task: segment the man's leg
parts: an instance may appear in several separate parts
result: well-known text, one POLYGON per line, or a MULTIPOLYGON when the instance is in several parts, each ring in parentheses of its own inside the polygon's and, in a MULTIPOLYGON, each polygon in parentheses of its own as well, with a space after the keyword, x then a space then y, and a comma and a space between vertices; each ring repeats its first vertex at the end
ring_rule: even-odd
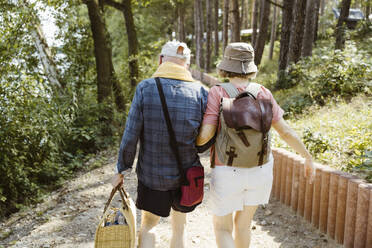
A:
POLYGON ((216 241, 218 248, 233 248, 235 247, 233 237, 232 239, 233 223, 232 218, 232 214, 230 214, 223 216, 219 216, 213 215, 213 220, 215 236, 216 236, 216 241))
POLYGON ((244 207, 243 211, 237 211, 234 218, 234 223, 235 231, 234 229, 235 236, 234 234, 235 244, 236 248, 248 248, 250 244, 251 238, 251 222, 253 218, 255 212, 257 208, 257 206, 244 206, 244 207))
POLYGON ((179 212, 172 209, 171 212, 172 233, 171 243, 170 247, 173 248, 184 248, 184 231, 186 224, 186 213, 179 212))
POLYGON ((141 225, 139 233, 139 237, 138 241, 139 243, 138 247, 141 248, 151 248, 155 247, 155 235, 156 234, 152 233, 152 229, 158 224, 160 217, 149 212, 144 210, 142 210, 141 223, 141 225))

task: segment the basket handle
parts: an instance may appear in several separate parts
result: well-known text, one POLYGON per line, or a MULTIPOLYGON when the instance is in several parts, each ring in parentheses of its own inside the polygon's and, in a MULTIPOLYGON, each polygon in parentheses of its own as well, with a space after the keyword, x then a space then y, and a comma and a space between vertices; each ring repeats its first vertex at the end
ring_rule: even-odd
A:
POLYGON ((105 205, 103 213, 104 214, 110 205, 114 196, 117 191, 119 191, 120 196, 122 200, 122 203, 124 207, 124 209, 127 209, 128 207, 126 200, 127 198, 128 200, 128 196, 122 185, 115 186, 112 190, 109 198, 105 205))

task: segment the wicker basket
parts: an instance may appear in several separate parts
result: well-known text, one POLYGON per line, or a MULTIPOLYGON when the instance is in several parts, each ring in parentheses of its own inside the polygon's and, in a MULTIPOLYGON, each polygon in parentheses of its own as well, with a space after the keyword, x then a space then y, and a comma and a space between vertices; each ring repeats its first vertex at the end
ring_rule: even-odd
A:
POLYGON ((127 194, 123 188, 120 186, 113 189, 104 209, 103 215, 100 221, 96 231, 95 238, 95 248, 134 248, 135 246, 136 223, 135 212, 135 206, 133 200, 129 198, 127 194), (115 225, 105 226, 106 221, 108 217, 109 213, 108 209, 114 196, 118 190, 122 200, 122 206, 116 211, 120 211, 123 215, 127 224, 128 225, 115 225))

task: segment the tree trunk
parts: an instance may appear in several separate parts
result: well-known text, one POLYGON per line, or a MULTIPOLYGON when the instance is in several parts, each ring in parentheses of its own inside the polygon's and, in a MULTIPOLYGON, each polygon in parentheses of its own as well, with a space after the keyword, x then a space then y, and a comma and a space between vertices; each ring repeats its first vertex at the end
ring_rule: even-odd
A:
POLYGON ((96 61, 97 79, 97 98, 98 102, 102 107, 102 111, 100 116, 100 120, 102 123, 101 129, 102 135, 108 136, 112 136, 112 131, 110 127, 113 119, 113 112, 111 107, 112 99, 112 90, 113 80, 115 79, 114 72, 111 55, 111 48, 107 37, 107 33, 103 16, 103 14, 100 9, 97 2, 94 0, 89 0, 84 3, 88 6, 88 11, 94 43, 94 52, 96 61))
POLYGON ((256 65, 259 65, 261 61, 267 39, 270 11, 270 4, 271 3, 266 0, 262 0, 261 3, 262 6, 260 16, 260 22, 259 31, 256 42, 255 43, 255 56, 254 60, 256 65))
POLYGON ((345 41, 344 34, 346 28, 345 25, 345 20, 346 22, 348 15, 349 17, 349 12, 350 8, 351 0, 343 0, 341 5, 341 9, 340 14, 337 25, 335 31, 336 42, 335 43, 335 49, 338 49, 343 50, 345 45, 345 41))
POLYGON ((177 9, 178 15, 178 37, 179 41, 185 42, 186 41, 185 26, 185 19, 184 21, 185 14, 184 7, 184 3, 178 3, 177 9))
POLYGON ((202 6, 202 1, 200 0, 194 0, 194 19, 195 23, 196 51, 196 63, 199 68, 203 68, 203 40, 202 42, 203 36, 203 31, 202 27, 203 23, 202 6))
POLYGON ((223 14, 223 51, 224 51, 228 43, 228 30, 229 12, 229 0, 224 0, 224 6, 223 4, 224 9, 223 14))
POLYGON ((214 49, 215 57, 218 58, 219 54, 219 35, 218 18, 219 2, 218 0, 214 0, 214 49))
POLYGON ((315 17, 314 22, 315 20, 314 29, 314 37, 313 42, 315 43, 317 39, 318 35, 317 36, 318 32, 318 28, 319 18, 320 0, 316 0, 315 3, 315 8, 314 6, 315 10, 314 9, 315 13, 315 17))
POLYGON ((131 5, 131 0, 122 0, 123 12, 123 13, 125 20, 127 34, 128 40, 128 44, 129 66, 130 78, 131 86, 134 88, 137 84, 139 75, 138 58, 138 49, 139 45, 136 32, 133 16, 131 5))
POLYGON ((259 10, 259 0, 253 0, 252 4, 253 4, 252 24, 252 37, 251 42, 253 47, 255 47, 255 43, 257 38, 258 18, 259 10))
POLYGON ((115 2, 114 0, 102 0, 107 4, 121 11, 122 11, 125 21, 127 35, 128 45, 128 54, 129 58, 128 58, 130 78, 130 82, 133 89, 137 84, 138 79, 139 75, 138 58, 138 51, 139 45, 135 26, 133 16, 131 4, 131 0, 122 0, 122 3, 115 2))
POLYGON ((294 14, 293 12, 294 18, 294 19, 292 31, 290 39, 289 56, 289 62, 293 62, 295 63, 300 59, 301 55, 301 51, 305 26, 306 4, 307 0, 297 0, 295 5, 294 14))
POLYGON ((34 25, 34 29, 30 31, 33 38, 35 43, 35 46, 38 52, 39 57, 44 69, 44 73, 48 80, 51 84, 53 89, 59 89, 63 86, 62 85, 59 80, 59 78, 58 71, 52 58, 51 52, 46 42, 46 40, 41 28, 39 25, 35 26, 34 25))
POLYGON ((326 2, 326 0, 321 0, 320 3, 320 14, 323 15, 325 10, 326 2))
POLYGON ((212 52, 211 43, 212 25, 212 14, 211 1, 213 0, 206 0, 206 11, 207 15, 206 22, 206 53, 205 66, 205 70, 206 72, 210 72, 210 68, 211 50, 212 52))
POLYGON ((205 33, 204 24, 204 17, 203 4, 203 0, 199 0, 199 13, 198 18, 199 16, 200 35, 200 51, 201 57, 200 55, 201 61, 201 67, 199 68, 204 68, 205 61, 204 52, 203 42, 204 40, 204 31, 205 33))
MULTIPOLYGON (((274 43, 275 45, 276 35, 276 29, 277 11, 277 7, 275 4, 273 7, 273 16, 271 29, 270 46, 269 54, 269 58, 271 61, 273 57, 274 43)), ((274 0, 274 3, 276 3, 276 0, 274 0)))
POLYGON ((246 12, 245 16, 245 20, 244 25, 245 29, 249 29, 250 28, 251 12, 251 6, 253 5, 249 4, 249 1, 244 1, 244 4, 245 14, 246 12))
POLYGON ((232 37, 231 41, 234 42, 240 42, 240 24, 239 11, 239 7, 238 0, 232 0, 232 11, 231 9, 232 17, 232 27, 231 29, 232 33, 232 37))
POLYGON ((240 29, 244 29, 245 27, 245 21, 246 17, 245 14, 246 16, 245 11, 245 0, 241 0, 241 5, 240 3, 241 8, 240 19, 239 26, 240 24, 240 29))
POLYGON ((66 85, 60 82, 58 70, 53 59, 53 57, 46 40, 41 26, 40 21, 33 8, 29 6, 27 0, 23 0, 23 4, 26 11, 27 10, 32 18, 32 25, 33 29, 31 31, 31 35, 35 43, 35 46, 38 52, 39 57, 44 70, 45 75, 51 84, 55 93, 59 92, 57 91, 66 85))
POLYGON ((282 22, 282 26, 280 44, 279 66, 279 72, 286 69, 288 62, 288 57, 289 45, 291 33, 291 28, 293 20, 293 10, 294 0, 284 0, 283 3, 282 22))
POLYGON ((308 0, 306 11, 305 30, 302 46, 302 56, 311 56, 312 54, 312 47, 314 38, 315 28, 315 17, 316 19, 315 10, 315 1, 317 0, 308 0))

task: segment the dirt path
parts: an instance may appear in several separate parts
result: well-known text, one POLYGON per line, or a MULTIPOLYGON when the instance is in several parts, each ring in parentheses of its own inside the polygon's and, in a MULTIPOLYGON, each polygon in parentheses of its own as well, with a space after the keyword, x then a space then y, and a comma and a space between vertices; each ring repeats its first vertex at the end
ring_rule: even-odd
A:
MULTIPOLYGON (((111 190, 109 182, 113 174, 116 155, 112 154, 103 167, 98 168, 78 176, 61 189, 52 193, 45 201, 34 208, 14 215, 4 222, 0 222, 0 247, 59 247, 78 248, 93 247, 95 229, 105 202, 111 190)), ((333 240, 322 234, 295 214, 288 208, 281 205, 276 201, 272 200, 265 208, 261 207, 257 211, 252 228, 252 247, 257 248, 296 247, 342 247, 335 244, 333 240)), ((206 169, 205 201, 195 211, 188 215, 186 233, 186 247, 209 248, 216 248, 211 216, 208 211, 209 201, 209 189, 210 175, 209 160, 207 155, 202 155, 202 161, 206 169)), ((155 231, 157 240, 157 248, 164 248, 169 246, 170 232, 169 218, 162 218, 155 231)), ((125 178, 125 188, 135 200, 136 181, 135 173, 130 177, 125 178)), ((141 223, 139 211, 137 211, 137 224, 141 223)))

